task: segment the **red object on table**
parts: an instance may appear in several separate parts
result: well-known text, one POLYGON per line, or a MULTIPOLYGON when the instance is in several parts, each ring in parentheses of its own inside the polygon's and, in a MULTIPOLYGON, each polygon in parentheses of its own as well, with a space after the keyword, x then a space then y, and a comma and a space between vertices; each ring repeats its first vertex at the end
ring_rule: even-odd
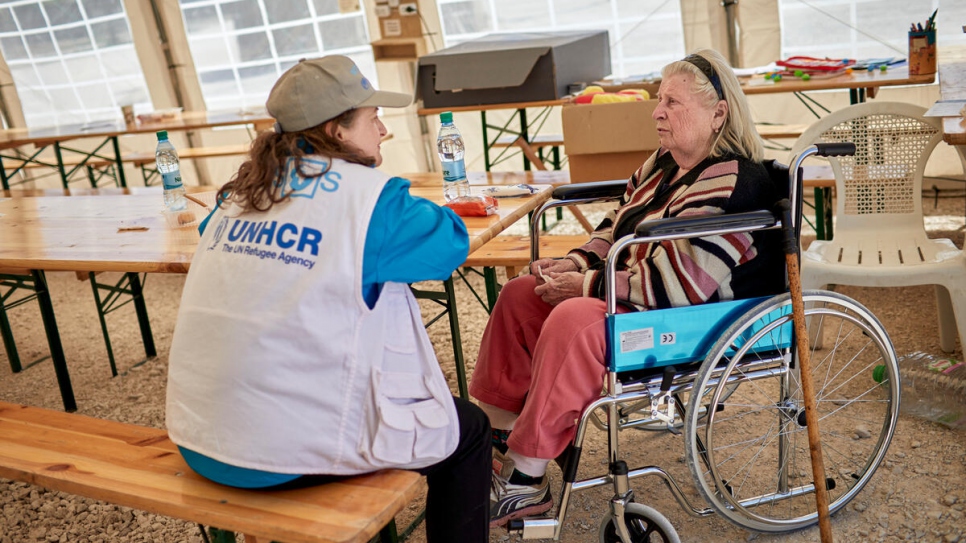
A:
POLYGON ((820 74, 835 73, 843 71, 848 67, 856 63, 850 59, 838 59, 820 58, 804 56, 794 56, 784 60, 779 60, 775 64, 791 71, 800 70, 805 73, 816 74, 820 74))
POLYGON ((451 208, 461 217, 483 217, 494 214, 500 205, 495 198, 488 196, 468 196, 461 197, 446 203, 445 206, 451 208))

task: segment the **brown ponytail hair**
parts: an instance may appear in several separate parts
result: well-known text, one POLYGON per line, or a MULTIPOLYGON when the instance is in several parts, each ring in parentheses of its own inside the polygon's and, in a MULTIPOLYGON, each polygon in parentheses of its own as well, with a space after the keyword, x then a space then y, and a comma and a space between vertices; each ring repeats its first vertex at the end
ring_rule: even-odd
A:
POLYGON ((319 176, 331 167, 330 162, 324 171, 308 173, 303 170, 303 159, 310 155, 319 155, 334 159, 342 159, 348 162, 369 166, 375 166, 375 158, 364 156, 355 148, 335 137, 335 125, 348 129, 355 120, 359 110, 351 109, 324 123, 302 131, 281 133, 270 131, 263 132, 253 141, 247 158, 232 177, 219 191, 219 206, 223 202, 222 195, 246 211, 267 211, 285 198, 278 189, 284 181, 288 157, 294 158, 294 167, 301 177, 319 176))

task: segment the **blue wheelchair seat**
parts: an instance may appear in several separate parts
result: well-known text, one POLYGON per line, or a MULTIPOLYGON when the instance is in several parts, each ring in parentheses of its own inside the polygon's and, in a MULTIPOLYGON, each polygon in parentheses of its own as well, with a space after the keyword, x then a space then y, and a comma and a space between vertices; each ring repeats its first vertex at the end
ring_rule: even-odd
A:
MULTIPOLYGON (((626 313, 609 314, 606 319, 607 358, 609 371, 617 373, 658 368, 673 365, 683 365, 702 361, 716 341, 723 335, 725 330, 741 316, 770 297, 760 297, 673 308, 626 313)), ((755 352, 776 350, 789 347, 791 343, 791 321, 769 332, 767 339, 755 343, 755 352)), ((761 329, 752 327, 746 332, 749 339, 761 329)), ((771 321, 781 316, 781 310, 777 310, 766 321, 771 321)), ((790 306, 783 311, 790 313, 790 306)))

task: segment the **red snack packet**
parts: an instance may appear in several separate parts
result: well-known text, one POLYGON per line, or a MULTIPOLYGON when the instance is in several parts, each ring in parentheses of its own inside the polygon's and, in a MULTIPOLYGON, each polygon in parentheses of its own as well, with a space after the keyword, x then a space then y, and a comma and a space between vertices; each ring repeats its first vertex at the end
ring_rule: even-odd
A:
POLYGON ((495 198, 488 196, 468 196, 461 197, 446 203, 445 206, 453 210, 461 217, 483 217, 497 213, 498 203, 495 198))

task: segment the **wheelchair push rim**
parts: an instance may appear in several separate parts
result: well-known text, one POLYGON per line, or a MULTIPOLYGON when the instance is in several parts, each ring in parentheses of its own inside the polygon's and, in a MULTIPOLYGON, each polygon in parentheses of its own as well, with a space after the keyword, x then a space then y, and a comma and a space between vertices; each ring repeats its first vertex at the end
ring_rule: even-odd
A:
MULTIPOLYGON (((790 296, 784 295, 767 300, 735 322, 710 351, 695 380, 685 426, 686 459, 699 490, 716 512, 741 528, 764 532, 782 532, 800 529, 817 522, 800 383, 792 338, 781 338, 778 344, 791 345, 780 350, 755 348, 791 331, 790 296), (709 412, 704 420, 698 414, 703 401, 709 412)), ((874 316, 855 301, 833 292, 809 291, 804 295, 807 326, 811 337, 812 377, 815 383, 831 514, 843 507, 864 487, 882 461, 894 432, 899 404, 898 367, 890 339, 874 316)))

